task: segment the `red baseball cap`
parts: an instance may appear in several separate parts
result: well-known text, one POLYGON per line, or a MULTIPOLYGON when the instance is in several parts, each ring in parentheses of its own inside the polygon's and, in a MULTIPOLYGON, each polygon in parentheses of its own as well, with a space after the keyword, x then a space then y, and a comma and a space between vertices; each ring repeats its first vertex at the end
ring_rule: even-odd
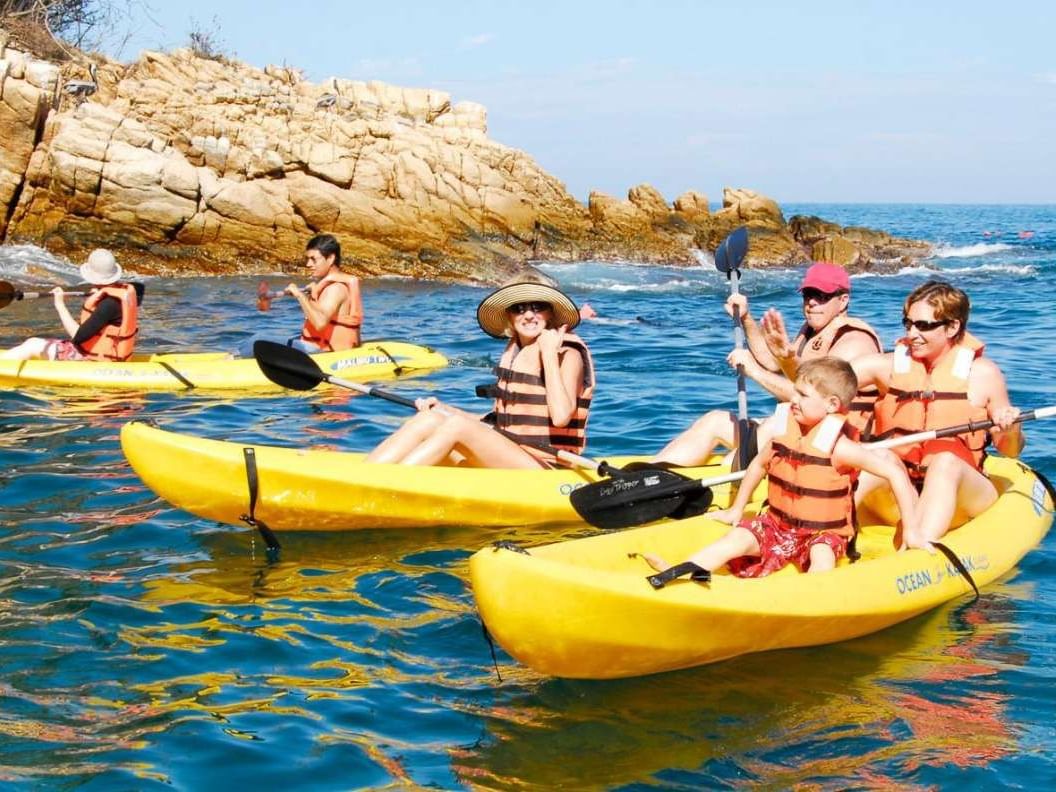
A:
POLYGON ((845 269, 839 265, 827 262, 816 262, 806 272, 799 288, 800 291, 809 288, 816 289, 827 294, 831 294, 841 291, 850 292, 850 282, 849 277, 845 269))

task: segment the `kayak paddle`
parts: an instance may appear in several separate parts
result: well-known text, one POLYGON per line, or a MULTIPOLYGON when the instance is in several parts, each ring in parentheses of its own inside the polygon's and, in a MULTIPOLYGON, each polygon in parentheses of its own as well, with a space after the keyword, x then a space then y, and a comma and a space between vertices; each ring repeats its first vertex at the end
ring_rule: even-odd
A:
MULTIPOLYGON (((268 285, 265 281, 261 281, 258 286, 256 307, 259 311, 266 312, 270 309, 272 301, 278 299, 290 296, 285 290, 269 290, 268 285)), ((301 290, 305 290, 309 288, 310 284, 306 284, 301 290)))
MULTIPOLYGON (((0 310, 14 301, 29 300, 52 296, 50 289, 47 291, 25 291, 17 289, 9 282, 5 281, 0 281, 0 310)), ((68 290, 64 287, 66 294, 79 294, 84 295, 88 293, 89 289, 81 290, 68 290)))
MULTIPOLYGON (((14 301, 31 300, 53 296, 50 288, 46 291, 25 291, 18 289, 8 281, 0 281, 0 310, 14 301)), ((63 286, 64 294, 85 296, 97 287, 93 286, 77 288, 68 288, 63 286)), ((142 302, 143 283, 136 282, 132 284, 136 287, 137 301, 142 302)))
MULTIPOLYGON (((742 479, 746 473, 742 470, 714 478, 668 483, 651 478, 648 470, 631 477, 625 477, 617 481, 600 481, 586 485, 572 492, 570 496, 571 505, 586 522, 597 527, 610 529, 623 528, 644 524, 667 517, 681 518, 679 497, 697 495, 700 490, 742 479)), ((876 449, 889 448, 988 429, 994 426, 994 421, 986 420, 934 430, 929 430, 866 444, 866 447, 876 449)), ((1022 412, 1016 419, 1017 423, 1056 416, 1056 405, 1022 412)))
MULTIPOLYGON (((731 296, 739 293, 740 264, 746 254, 748 245, 748 232, 746 227, 741 226, 726 237, 716 250, 715 257, 715 265, 719 272, 725 273, 730 284, 731 296)), ((743 365, 737 365, 738 406, 737 433, 738 441, 734 464, 736 470, 745 470, 754 454, 754 429, 748 418, 745 371, 743 365)), ((743 350, 745 343, 744 332, 738 307, 734 306, 732 320, 736 350, 743 350)))
MULTIPOLYGON (((310 390, 323 382, 386 400, 413 409, 418 409, 415 400, 374 387, 341 378, 325 373, 310 355, 298 349, 268 340, 259 340, 254 343, 253 354, 259 366, 266 377, 282 387, 294 390, 310 390)), ((650 481, 668 485, 695 484, 695 480, 663 468, 620 468, 542 443, 530 442, 515 436, 498 427, 490 427, 520 445, 533 447, 551 454, 572 467, 592 469, 602 475, 615 477, 632 476, 636 482, 641 474, 647 474, 650 481)), ((687 496, 679 493, 664 500, 666 511, 674 512, 685 504, 687 496)), ((710 503, 711 494, 708 490, 703 496, 707 502, 694 501, 689 507, 704 511, 710 503)))
POLYGON ((257 294, 257 309, 262 312, 267 312, 271 308, 271 303, 274 299, 278 299, 286 295, 285 290, 271 291, 264 280, 259 283, 257 294))

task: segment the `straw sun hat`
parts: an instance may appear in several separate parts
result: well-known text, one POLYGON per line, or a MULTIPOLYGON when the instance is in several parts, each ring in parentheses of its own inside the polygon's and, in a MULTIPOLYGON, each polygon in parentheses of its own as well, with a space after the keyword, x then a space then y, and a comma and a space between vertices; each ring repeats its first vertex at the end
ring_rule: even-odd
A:
POLYGON ((580 320, 579 310, 573 301, 566 295, 554 287, 539 283, 522 282, 503 286, 483 299, 477 308, 477 317, 481 328, 488 334, 497 338, 509 338, 510 330, 506 310, 517 303, 534 302, 545 302, 553 307, 553 327, 564 325, 570 330, 577 326, 580 320))
POLYGON ((102 248, 93 250, 79 270, 83 280, 92 285, 107 285, 118 281, 122 274, 122 269, 111 252, 102 248))

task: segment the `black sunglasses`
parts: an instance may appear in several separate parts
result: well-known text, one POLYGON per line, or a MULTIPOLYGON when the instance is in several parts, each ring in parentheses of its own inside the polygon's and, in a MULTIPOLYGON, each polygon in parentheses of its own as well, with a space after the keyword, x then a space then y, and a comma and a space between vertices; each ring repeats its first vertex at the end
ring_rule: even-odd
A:
POLYGON ((530 310, 534 313, 539 313, 543 311, 552 310, 552 306, 548 303, 539 301, 532 301, 513 304, 508 310, 514 314, 519 315, 524 313, 530 310))
POLYGON ((902 323, 907 333, 912 327, 921 332, 928 332, 949 324, 949 320, 936 320, 932 321, 920 320, 912 320, 907 317, 903 317, 902 323))
POLYGON ((840 290, 830 293, 824 292, 815 288, 806 288, 801 291, 803 301, 807 302, 812 300, 820 304, 826 303, 847 292, 840 290))

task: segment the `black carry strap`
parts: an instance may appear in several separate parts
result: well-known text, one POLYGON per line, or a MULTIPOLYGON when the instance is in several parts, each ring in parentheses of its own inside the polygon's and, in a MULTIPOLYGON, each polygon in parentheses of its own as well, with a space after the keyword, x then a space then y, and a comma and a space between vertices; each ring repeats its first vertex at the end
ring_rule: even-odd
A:
POLYGON ((404 372, 405 368, 397 362, 395 358, 383 347, 378 343, 375 342, 375 346, 382 354, 386 356, 393 366, 394 368, 393 374, 398 376, 404 372))
POLYGON ((243 448, 249 494, 249 508, 248 513, 241 515, 239 519, 258 530, 267 548, 269 559, 274 560, 281 546, 273 531, 262 521, 256 519, 254 515, 259 489, 259 481, 256 463, 255 449, 251 447, 243 448))
POLYGON ((159 360, 154 362, 156 362, 189 390, 195 389, 196 388, 195 384, 188 379, 173 367, 164 361, 159 360))
POLYGON ((688 575, 691 581, 706 584, 711 582, 711 572, 690 561, 686 561, 655 574, 647 577, 646 579, 654 589, 660 589, 675 579, 688 575))
POLYGON ((971 586, 974 591, 975 599, 979 599, 979 590, 977 585, 964 564, 954 551, 944 544, 938 541, 932 541, 932 546, 939 550, 958 571, 961 575, 971 586))

